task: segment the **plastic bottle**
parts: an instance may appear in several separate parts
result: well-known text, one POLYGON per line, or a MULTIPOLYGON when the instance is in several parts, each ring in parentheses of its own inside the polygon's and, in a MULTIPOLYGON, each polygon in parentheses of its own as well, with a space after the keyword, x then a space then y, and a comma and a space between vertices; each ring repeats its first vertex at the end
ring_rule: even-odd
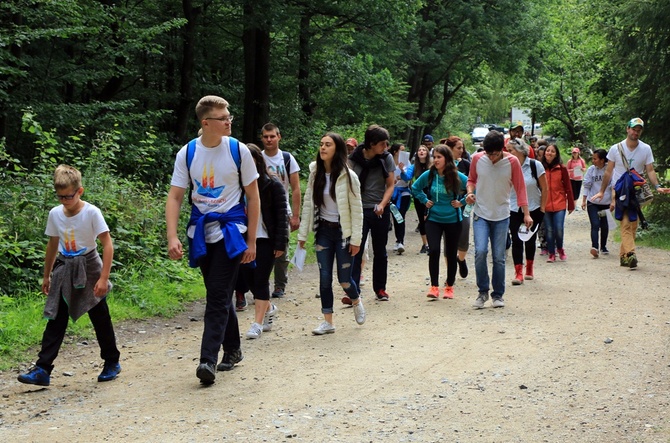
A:
POLYGON ((394 217, 398 224, 399 223, 403 223, 404 221, 403 217, 396 205, 392 203, 390 205, 390 210, 394 217))
POLYGON ((463 210, 463 216, 464 218, 468 218, 470 215, 472 211, 474 205, 472 204, 466 204, 466 205, 463 210))

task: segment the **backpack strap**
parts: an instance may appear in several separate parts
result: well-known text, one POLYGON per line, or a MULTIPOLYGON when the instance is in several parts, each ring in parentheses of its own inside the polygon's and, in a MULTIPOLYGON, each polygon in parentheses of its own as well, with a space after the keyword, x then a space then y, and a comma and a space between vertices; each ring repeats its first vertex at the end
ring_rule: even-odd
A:
MULTIPOLYGON (((237 168, 239 185, 242 192, 240 199, 241 203, 244 198, 244 189, 241 178, 241 156, 240 152, 239 141, 233 137, 229 137, 229 144, 231 155, 237 168)), ((197 139, 193 139, 187 144, 186 161, 189 183, 188 200, 190 205, 193 205, 192 198, 193 185, 191 177, 190 170, 195 153, 197 139)))
POLYGON ((288 152, 282 151, 283 161, 284 159, 285 170, 288 178, 289 175, 290 177, 290 172, 289 172, 291 156, 290 155, 288 152))
POLYGON ((537 172, 537 168, 536 161, 538 161, 534 159, 530 159, 530 164, 531 174, 532 176, 536 181, 539 190, 540 189, 541 189, 537 172))
POLYGON ((188 199, 189 205, 193 205, 192 198, 193 185, 190 172, 190 168, 192 163, 196 148, 196 139, 192 139, 187 145, 186 158, 186 162, 189 181, 188 199))

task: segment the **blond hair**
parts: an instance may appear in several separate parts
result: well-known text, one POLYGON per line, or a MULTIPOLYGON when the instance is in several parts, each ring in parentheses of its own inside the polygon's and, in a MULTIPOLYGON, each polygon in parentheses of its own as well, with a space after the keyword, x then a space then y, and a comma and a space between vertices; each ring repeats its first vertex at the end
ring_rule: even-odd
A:
POLYGON ((212 110, 217 109, 224 109, 228 108, 229 104, 226 100, 218 96, 210 95, 201 98, 198 102, 195 108, 195 112, 199 121, 200 121, 207 117, 212 110))
POLYGON ((65 164, 60 164, 56 169, 54 173, 54 187, 57 189, 66 189, 70 187, 77 190, 82 187, 82 177, 80 171, 73 167, 65 164))

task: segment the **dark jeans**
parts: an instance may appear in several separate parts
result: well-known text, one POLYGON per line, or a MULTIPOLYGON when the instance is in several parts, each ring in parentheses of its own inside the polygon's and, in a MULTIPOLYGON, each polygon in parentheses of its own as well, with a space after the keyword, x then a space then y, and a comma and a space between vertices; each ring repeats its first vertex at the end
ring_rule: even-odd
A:
MULTIPOLYGON (((513 261, 515 265, 523 264, 524 248, 525 250, 526 260, 534 260, 536 249, 536 244, 537 232, 524 244, 518 236, 519 229, 524 223, 524 217, 523 212, 520 208, 519 211, 510 213, 510 232, 512 240, 512 253, 513 261)), ((530 212, 531 217, 534 223, 530 230, 534 230, 537 225, 541 224, 544 217, 544 213, 539 208, 530 212)))
MULTIPOLYGON (((407 222, 399 223, 396 221, 395 217, 391 217, 393 223, 396 240, 397 243, 404 243, 405 238, 406 226, 407 222)), ((403 217, 405 219, 406 214, 410 206, 411 200, 411 195, 401 196, 400 202, 400 206, 398 208, 400 213, 403 217)))
POLYGON ((373 289, 375 294, 382 290, 386 289, 387 278, 388 258, 386 249, 388 238, 388 227, 390 223, 390 211, 387 205, 381 217, 376 215, 372 208, 363 208, 363 229, 361 245, 361 249, 355 257, 352 276, 357 288, 360 288, 360 283, 361 265, 364 252, 363 244, 365 246, 367 239, 369 233, 372 239, 373 259, 373 265, 372 269, 373 277, 373 289))
POLYGON ((333 310, 334 298, 332 286, 334 261, 337 260, 337 275, 338 281, 348 296, 353 300, 359 298, 359 293, 357 286, 352 278, 352 266, 354 258, 349 252, 349 244, 342 237, 342 229, 320 225, 315 235, 315 240, 316 256, 319 267, 319 290, 323 314, 332 314, 333 310))
MULTIPOLYGON (((68 324, 69 316, 68 305, 61 296, 56 318, 48 321, 43 335, 41 348, 36 365, 44 369, 50 373, 53 369, 53 362, 57 357, 65 335, 68 324)), ((100 356, 105 362, 112 363, 116 363, 119 361, 120 353, 116 345, 115 335, 108 306, 105 298, 94 307, 88 311, 89 318, 94 328, 101 351, 100 356)))
POLYGON ((269 280, 275 261, 272 241, 266 238, 259 238, 256 242, 256 267, 252 268, 249 266, 241 265, 239 270, 238 283, 236 290, 243 290, 240 288, 247 288, 252 292, 254 299, 261 300, 270 301, 269 280), (240 279, 245 283, 240 286, 240 279))
POLYGON ((445 255, 447 259, 447 286, 453 286, 456 278, 458 244, 462 227, 461 222, 453 223, 439 223, 428 220, 425 225, 427 238, 429 247, 429 271, 431 282, 431 286, 439 286, 439 274, 440 248, 443 234, 445 239, 445 255))
POLYGON ((418 199, 414 198, 414 204, 415 210, 417 214, 419 231, 421 235, 426 235, 425 226, 425 221, 426 213, 427 209, 425 205, 421 203, 418 199))
POLYGON ((224 239, 216 243, 207 243, 207 255, 199 260, 200 267, 206 289, 206 305, 204 317, 204 327, 201 345, 200 362, 217 363, 219 350, 222 344, 225 351, 233 351, 240 348, 239 327, 234 305, 232 301, 234 288, 242 255, 230 260, 225 248, 224 239))
POLYGON ((589 217, 591 228, 591 242, 593 248, 599 249, 598 239, 598 235, 600 231, 600 250, 606 248, 609 231, 609 225, 606 216, 602 217, 598 217, 598 212, 604 210, 609 211, 609 205, 595 204, 587 201, 587 212, 589 217))

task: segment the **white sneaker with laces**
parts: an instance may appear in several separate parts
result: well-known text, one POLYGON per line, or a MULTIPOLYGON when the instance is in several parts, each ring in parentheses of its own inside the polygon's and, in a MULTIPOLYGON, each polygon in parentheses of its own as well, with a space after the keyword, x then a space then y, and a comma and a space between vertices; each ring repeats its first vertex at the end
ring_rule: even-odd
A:
POLYGON ((330 334, 335 332, 335 327, 330 323, 326 321, 324 321, 315 329, 311 331, 315 335, 319 335, 330 334))
POLYGON ((261 335, 263 331, 263 326, 259 324, 254 322, 250 327, 246 334, 245 333, 247 339, 255 339, 260 338, 261 335))
POLYGON ((263 332, 267 332, 271 330, 273 326, 273 322, 275 318, 278 311, 278 307, 274 304, 271 304, 270 309, 264 314, 264 318, 262 328, 263 332))
POLYGON ((480 309, 484 308, 485 303, 488 299, 489 298, 488 294, 480 294, 475 301, 472 306, 478 309, 480 309))
POLYGON ((498 299, 493 299, 492 304, 493 307, 496 308, 503 307, 505 306, 504 302, 502 298, 496 298, 498 299))
POLYGON ((353 304, 353 309, 355 317, 357 324, 361 325, 365 323, 366 319, 366 314, 365 309, 362 301, 359 297, 359 303, 354 305, 353 304))

